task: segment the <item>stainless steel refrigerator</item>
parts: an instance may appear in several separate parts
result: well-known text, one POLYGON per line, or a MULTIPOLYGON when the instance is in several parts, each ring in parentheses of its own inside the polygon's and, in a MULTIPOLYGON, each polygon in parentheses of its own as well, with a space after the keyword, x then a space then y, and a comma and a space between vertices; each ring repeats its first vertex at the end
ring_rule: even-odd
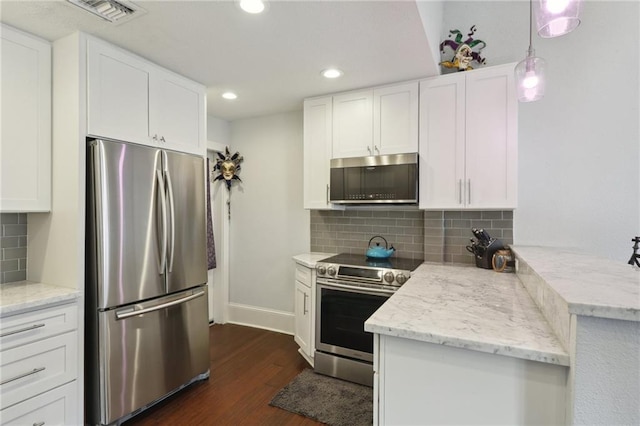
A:
POLYGON ((86 272, 86 331, 85 335, 86 419, 89 424, 107 424, 120 423, 194 381, 209 378, 209 335, 208 327, 205 181, 204 158, 171 151, 108 140, 89 140, 87 149, 86 272))

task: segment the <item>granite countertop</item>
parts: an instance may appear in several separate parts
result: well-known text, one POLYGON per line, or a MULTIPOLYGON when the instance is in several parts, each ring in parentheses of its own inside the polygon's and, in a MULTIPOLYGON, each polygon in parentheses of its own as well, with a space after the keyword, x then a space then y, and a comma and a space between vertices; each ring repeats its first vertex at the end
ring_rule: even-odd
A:
POLYGON ((334 254, 328 253, 312 252, 307 253, 303 253, 298 255, 293 256, 293 259, 298 263, 310 268, 314 268, 317 262, 324 259, 336 255, 334 254))
POLYGON ((542 314, 515 274, 503 273, 472 267, 424 263, 414 272, 409 280, 380 308, 365 323, 365 330, 373 333, 410 339, 554 364, 569 366, 569 356, 542 314))
POLYGON ((79 296, 79 292, 75 289, 28 281, 5 283, 0 285, 0 316, 5 316, 32 309, 50 305, 73 301, 79 296))
POLYGON ((581 252, 576 249, 570 249, 516 245, 511 247, 517 258, 521 259, 550 287, 566 302, 570 314, 634 321, 640 321, 640 269, 620 261, 616 262, 608 259, 581 252))

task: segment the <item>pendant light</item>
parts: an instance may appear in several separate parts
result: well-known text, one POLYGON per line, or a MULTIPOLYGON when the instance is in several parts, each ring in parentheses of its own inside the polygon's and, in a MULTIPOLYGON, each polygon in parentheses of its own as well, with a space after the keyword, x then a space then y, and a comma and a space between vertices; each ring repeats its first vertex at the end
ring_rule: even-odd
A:
POLYGON ((568 33, 574 30, 580 23, 579 15, 581 7, 581 0, 536 0, 536 3, 534 12, 536 19, 537 32, 540 37, 547 38, 557 37, 568 33))
POLYGON ((529 33, 529 46, 526 57, 515 66, 515 77, 518 100, 521 102, 531 102, 539 100, 544 96, 545 86, 545 71, 546 65, 543 59, 535 56, 535 51, 532 45, 532 0, 530 0, 529 33))

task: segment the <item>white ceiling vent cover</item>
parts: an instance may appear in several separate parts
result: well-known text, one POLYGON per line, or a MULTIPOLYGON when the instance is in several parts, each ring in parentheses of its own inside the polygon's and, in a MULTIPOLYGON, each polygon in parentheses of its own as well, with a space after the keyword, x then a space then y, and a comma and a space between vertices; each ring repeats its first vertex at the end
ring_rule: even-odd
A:
POLYGON ((114 24, 118 25, 146 13, 144 9, 127 0, 67 0, 67 1, 84 9, 114 24))

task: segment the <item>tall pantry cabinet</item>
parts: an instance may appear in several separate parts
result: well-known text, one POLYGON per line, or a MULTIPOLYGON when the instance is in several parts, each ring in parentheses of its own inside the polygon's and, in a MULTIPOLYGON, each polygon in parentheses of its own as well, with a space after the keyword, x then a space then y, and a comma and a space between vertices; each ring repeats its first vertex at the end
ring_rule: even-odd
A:
MULTIPOLYGON (((104 137, 206 155, 205 87, 162 68, 122 49, 82 33, 75 33, 53 42, 53 84, 52 171, 51 175, 52 205, 50 215, 30 215, 28 240, 29 254, 27 278, 33 281, 55 283, 67 283, 80 291, 77 334, 78 362, 72 366, 77 372, 77 395, 84 395, 84 325, 85 244, 86 137, 104 137), (181 121, 177 127, 160 126, 158 121, 181 121)), ((81 400, 76 402, 77 419, 83 420, 83 405, 81 400)))

